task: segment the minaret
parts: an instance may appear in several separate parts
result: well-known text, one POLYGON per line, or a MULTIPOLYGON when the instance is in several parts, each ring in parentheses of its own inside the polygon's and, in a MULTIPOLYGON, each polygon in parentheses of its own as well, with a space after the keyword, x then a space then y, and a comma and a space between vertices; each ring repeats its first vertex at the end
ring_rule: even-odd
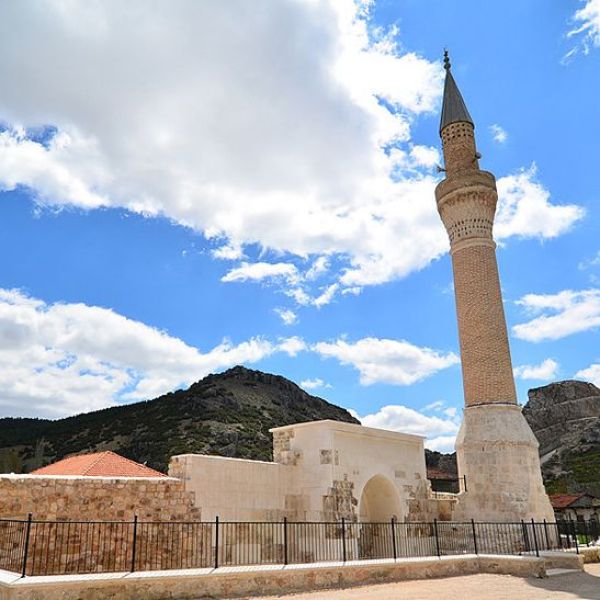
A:
POLYGON ((495 175, 479 168, 480 155, 476 149, 473 121, 452 75, 448 55, 445 51, 444 62, 446 73, 440 128, 446 176, 438 185, 435 192, 438 210, 450 240, 462 367, 465 404, 464 416, 456 445, 459 476, 466 475, 467 491, 461 495, 456 518, 497 521, 509 521, 532 518, 554 520, 553 512, 543 486, 537 441, 521 412, 517 401, 493 235, 493 225, 497 201, 495 175))

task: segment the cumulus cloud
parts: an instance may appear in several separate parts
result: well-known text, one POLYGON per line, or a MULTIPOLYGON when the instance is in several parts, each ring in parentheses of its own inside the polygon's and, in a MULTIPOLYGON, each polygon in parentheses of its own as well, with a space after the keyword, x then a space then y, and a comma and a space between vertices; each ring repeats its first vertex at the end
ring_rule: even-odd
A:
POLYGON ((583 379, 592 383, 599 387, 600 387, 600 363, 594 363, 587 367, 578 371, 575 375, 576 379, 577 378, 583 379))
POLYGON ((360 384, 367 385, 378 383, 386 383, 400 385, 408 385, 422 380, 438 371, 459 363, 459 359, 457 355, 451 352, 441 352, 425 347, 419 347, 403 340, 397 340, 373 338, 364 338, 354 342, 349 342, 343 339, 332 342, 320 342, 313 345, 312 349, 323 357, 337 359, 342 365, 351 365, 360 372, 360 384))
POLYGON ((489 128, 493 138, 497 142, 502 144, 506 142, 508 138, 508 134, 500 125, 496 124, 492 124, 489 128))
MULTIPOLYGON (((439 63, 400 48, 397 29, 376 30, 369 25, 368 4, 345 0, 281 0, 262 10, 245 0, 180 0, 149 4, 143 0, 74 3, 25 1, 0 4, 4 32, 0 57, 0 80, 5 82, 0 99, 0 118, 12 125, 0 135, 0 190, 27 186, 39 203, 87 208, 121 207, 150 216, 159 214, 202 233, 214 246, 212 256, 225 260, 250 260, 225 273, 223 281, 274 281, 270 275, 259 276, 264 264, 247 253, 267 254, 303 262, 301 284, 293 288, 285 275, 275 280, 300 303, 321 306, 343 292, 399 278, 424 267, 447 250, 448 244, 432 198, 436 180, 432 170, 439 159, 438 149, 414 143, 410 124, 439 106, 443 72, 439 63), (40 141, 28 128, 47 125, 55 128, 55 135, 40 141), (312 290, 312 282, 327 271, 328 279, 312 290)), ((575 207, 553 207, 541 186, 528 191, 538 193, 533 231, 526 220, 532 196, 509 186, 512 195, 502 235, 554 236, 568 228, 578 214, 575 207)))
POLYGON ((292 325, 298 322, 298 317, 296 313, 291 310, 279 307, 279 308, 274 309, 274 312, 279 315, 279 316, 285 325, 292 325))
POLYGON ((452 414, 449 419, 436 416, 429 416, 415 410, 402 405, 386 405, 375 413, 357 417, 364 426, 384 429, 425 436, 427 438, 425 444, 429 449, 445 452, 453 452, 455 439, 459 428, 459 424, 452 414))
POLYGON ((575 223, 584 217, 585 212, 583 208, 573 204, 559 205, 552 204, 549 200, 550 194, 536 179, 536 168, 534 164, 532 167, 515 174, 500 178, 497 183, 499 199, 494 231, 496 238, 500 240, 513 236, 524 237, 551 238, 556 237, 570 230, 575 223))
POLYGON ((564 60, 565 62, 572 58, 580 48, 583 50, 584 54, 588 54, 593 46, 597 47, 600 46, 600 0, 585 0, 584 6, 576 11, 573 16, 574 27, 568 32, 567 36, 577 38, 578 40, 578 46, 568 52, 564 60))
POLYGON ((300 386, 301 387, 308 390, 321 389, 330 389, 332 388, 331 384, 327 383, 318 377, 313 379, 308 379, 301 381, 300 386))
POLYGON ((513 334, 520 339, 535 342, 560 339, 566 336, 596 328, 600 326, 600 290, 596 289, 579 291, 565 290, 555 294, 527 294, 516 302, 532 315, 539 315, 527 322, 515 325, 512 329, 513 334))
POLYGON ((556 378, 560 364, 554 360, 549 358, 536 365, 522 365, 514 368, 514 376, 524 380, 545 380, 547 381, 556 378))
POLYGON ((253 363, 276 352, 285 352, 293 356, 298 350, 299 341, 295 338, 282 339, 275 343, 258 337, 236 344, 226 340, 205 353, 166 333, 105 308, 77 303, 46 303, 15 290, 0 289, 0 411, 5 414, 55 417, 101 408, 119 402, 151 398, 180 386, 187 385, 211 372, 242 363, 253 363))

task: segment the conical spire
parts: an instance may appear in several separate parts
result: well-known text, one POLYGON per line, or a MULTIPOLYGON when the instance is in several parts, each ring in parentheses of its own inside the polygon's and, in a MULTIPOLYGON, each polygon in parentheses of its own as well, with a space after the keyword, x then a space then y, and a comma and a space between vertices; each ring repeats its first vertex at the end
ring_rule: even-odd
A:
POLYGON ((450 68, 450 62, 447 49, 444 52, 444 67, 446 71, 440 127, 440 133, 448 124, 459 122, 466 122, 470 123, 474 126, 473 122, 460 92, 452 75, 450 68))

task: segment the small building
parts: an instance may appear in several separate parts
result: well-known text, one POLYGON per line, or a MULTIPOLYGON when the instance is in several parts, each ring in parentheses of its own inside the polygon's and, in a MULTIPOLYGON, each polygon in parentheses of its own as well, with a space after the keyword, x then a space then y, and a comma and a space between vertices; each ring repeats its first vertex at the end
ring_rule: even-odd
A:
POLYGON ((431 484, 431 488, 433 492, 450 493, 458 494, 460 492, 460 488, 458 476, 456 473, 452 473, 437 469, 431 468, 427 468, 427 478, 431 484))
POLYGON ((68 457, 28 474, 0 474, 0 518, 25 519, 30 512, 36 518, 49 520, 130 521, 137 515, 140 519, 156 521, 198 521, 202 514, 196 505, 193 492, 186 491, 182 481, 112 452, 107 451, 68 457))
POLYGON ((216 516, 228 521, 281 521, 284 517, 293 521, 335 521, 386 522, 393 518, 399 521, 431 521, 435 518, 450 520, 456 503, 456 497, 433 497, 427 480, 424 452, 424 437, 366 427, 360 425, 330 420, 294 424, 272 429, 274 462, 228 458, 197 454, 185 454, 172 457, 168 474, 183 480, 186 490, 193 492, 204 519, 214 520, 216 516))
POLYGON ((600 498, 588 493, 581 493, 577 494, 560 494, 550 495, 550 500, 556 516, 556 520, 583 521, 589 521, 591 520, 600 521, 600 498))

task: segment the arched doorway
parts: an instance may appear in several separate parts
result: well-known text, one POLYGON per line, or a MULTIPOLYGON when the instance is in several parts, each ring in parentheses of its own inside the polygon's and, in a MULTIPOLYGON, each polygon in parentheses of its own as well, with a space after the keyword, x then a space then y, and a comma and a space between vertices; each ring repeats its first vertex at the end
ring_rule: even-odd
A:
POLYGON ((403 518, 403 513, 400 500, 399 492, 389 479, 382 475, 376 475, 370 479, 364 487, 361 496, 359 506, 359 513, 360 521, 366 523, 380 523, 387 522, 394 518, 400 522, 403 518))

